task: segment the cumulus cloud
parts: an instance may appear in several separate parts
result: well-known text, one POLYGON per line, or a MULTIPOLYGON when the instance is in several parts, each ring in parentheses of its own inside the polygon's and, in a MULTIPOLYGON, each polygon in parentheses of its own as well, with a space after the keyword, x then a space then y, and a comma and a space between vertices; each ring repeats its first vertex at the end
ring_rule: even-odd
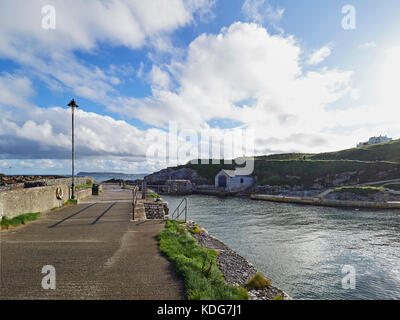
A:
POLYGON ((325 60, 326 58, 330 56, 332 52, 331 45, 329 44, 313 52, 308 59, 307 64, 311 65, 315 65, 319 64, 325 60))
POLYGON ((122 46, 132 49, 137 49, 146 45, 150 46, 154 45, 158 50, 162 49, 161 43, 168 43, 169 34, 178 28, 194 22, 195 15, 203 16, 215 5, 213 0, 174 0, 168 1, 160 0, 148 1, 134 0, 130 1, 122 0, 83 1, 77 0, 66 1, 55 0, 50 3, 55 7, 56 17, 56 30, 43 30, 41 23, 43 16, 41 12, 42 7, 49 4, 47 0, 16 0, 14 1, 1 1, 0 6, 0 58, 5 58, 13 60, 26 68, 32 76, 36 76, 47 83, 48 87, 54 90, 65 90, 72 91, 77 95, 101 103, 106 103, 110 96, 116 93, 114 87, 121 82, 111 69, 108 73, 95 66, 87 65, 78 59, 73 52, 80 51, 95 54, 101 45, 122 46))
MULTIPOLYGON (((242 127, 255 129, 257 136, 276 136, 276 133, 286 138, 301 133, 308 135, 319 136, 324 126, 330 126, 330 114, 325 108, 330 104, 351 93, 351 71, 331 70, 324 68, 319 71, 304 71, 300 63, 301 48, 293 36, 272 35, 260 25, 238 22, 216 34, 203 34, 190 43, 185 60, 175 60, 171 64, 162 66, 173 78, 177 85, 174 89, 153 87, 153 96, 144 99, 122 98, 109 108, 126 116, 136 117, 144 122, 154 126, 166 128, 169 120, 176 120, 183 126, 200 129, 210 128, 210 124, 214 119, 231 120, 225 122, 240 123, 242 127)), ((309 143, 305 140, 285 139, 277 139, 269 144, 269 149, 314 149, 321 148, 320 144, 309 143)), ((323 140, 328 144, 330 140, 326 135, 323 140)))

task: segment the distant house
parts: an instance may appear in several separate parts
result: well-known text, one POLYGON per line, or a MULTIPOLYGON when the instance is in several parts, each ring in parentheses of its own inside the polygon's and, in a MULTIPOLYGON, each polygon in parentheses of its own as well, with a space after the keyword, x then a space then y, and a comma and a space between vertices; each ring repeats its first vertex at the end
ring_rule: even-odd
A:
POLYGON ((357 144, 357 147, 365 146, 369 145, 373 145, 383 143, 391 142, 392 140, 392 138, 390 138, 385 135, 386 136, 372 137, 366 142, 359 142, 361 143, 357 144))
POLYGON ((215 177, 215 188, 222 189, 227 192, 233 192, 240 191, 246 189, 254 184, 254 178, 249 175, 244 175, 240 174, 240 171, 236 170, 228 170, 222 169, 215 177))

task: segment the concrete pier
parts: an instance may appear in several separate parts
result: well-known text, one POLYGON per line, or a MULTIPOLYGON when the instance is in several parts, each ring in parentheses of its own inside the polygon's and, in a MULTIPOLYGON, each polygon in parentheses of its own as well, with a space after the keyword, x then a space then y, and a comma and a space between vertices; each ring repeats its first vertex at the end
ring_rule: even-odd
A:
POLYGON ((132 221, 132 191, 123 189, 116 185, 104 185, 104 192, 99 196, 93 196, 76 205, 45 214, 38 220, 16 229, 1 231, 0 236, 1 253, 0 286, 0 299, 138 299, 143 300, 152 299, 184 299, 184 283, 177 275, 174 266, 159 251, 156 236, 164 227, 164 220, 132 221), (42 274, 42 268, 49 265, 54 266, 56 273, 56 290, 42 288, 42 281, 46 274, 42 274))

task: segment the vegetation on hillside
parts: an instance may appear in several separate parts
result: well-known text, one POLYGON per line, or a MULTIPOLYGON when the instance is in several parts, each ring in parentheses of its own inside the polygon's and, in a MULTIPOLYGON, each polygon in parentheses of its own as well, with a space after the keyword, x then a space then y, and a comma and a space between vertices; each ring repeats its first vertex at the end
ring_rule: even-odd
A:
MULTIPOLYGON (((254 158, 254 170, 252 175, 257 178, 256 184, 263 185, 302 185, 306 188, 310 188, 314 183, 318 182, 327 187, 332 186, 332 181, 336 179, 338 175, 346 173, 351 178, 345 182, 348 184, 365 183, 380 180, 400 178, 400 140, 396 140, 388 143, 349 149, 335 152, 315 154, 301 153, 294 153, 280 154, 265 156, 258 156, 254 158)), ((186 168, 195 170, 200 176, 205 178, 207 184, 214 184, 215 175, 223 169, 232 170, 236 168, 235 164, 224 164, 222 160, 220 164, 211 164, 213 160, 209 159, 207 164, 192 164, 191 162, 174 168, 177 169, 186 168)))
MULTIPOLYGON (((257 158, 254 161, 254 170, 252 175, 258 178, 256 183, 260 185, 302 185, 306 188, 312 186, 316 180, 325 180, 328 184, 334 180, 336 175, 346 173, 351 173, 352 175, 350 183, 357 183, 357 177, 361 183, 385 179, 382 174, 390 175, 390 178, 400 177, 400 163, 382 162, 372 162, 351 160, 264 160, 257 158)), ((215 175, 222 169, 233 169, 233 165, 226 165, 222 164, 216 165, 210 165, 200 164, 196 165, 188 164, 184 166, 195 170, 198 174, 207 179, 207 183, 214 184, 215 175)))
POLYGON ((353 148, 336 152, 322 153, 309 156, 308 159, 313 160, 348 160, 371 161, 379 161, 400 162, 400 139, 391 142, 367 146, 363 146, 358 148, 353 148))
POLYGON ((176 221, 167 220, 165 229, 158 236, 159 243, 161 251, 166 254, 167 258, 174 263, 177 271, 183 278, 185 283, 187 298, 194 300, 247 300, 249 297, 246 289, 229 285, 224 280, 221 272, 216 265, 216 260, 217 252, 200 246, 197 242, 188 232, 185 227, 181 225, 176 221))

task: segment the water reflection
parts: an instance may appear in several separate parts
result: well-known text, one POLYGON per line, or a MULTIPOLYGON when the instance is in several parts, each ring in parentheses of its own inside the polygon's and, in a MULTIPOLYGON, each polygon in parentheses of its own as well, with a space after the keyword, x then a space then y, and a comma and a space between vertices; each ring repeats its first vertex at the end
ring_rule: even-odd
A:
MULTIPOLYGON (((188 197, 189 211, 189 219, 194 220, 250 261, 276 284, 294 298, 303 299, 400 299, 400 210, 383 211, 344 209, 294 205, 235 198, 219 198, 211 196, 192 195, 188 197), (356 269, 356 290, 344 290, 341 285, 343 265, 353 265, 356 269)), ((163 196, 173 210, 182 198, 174 196, 163 196)))

